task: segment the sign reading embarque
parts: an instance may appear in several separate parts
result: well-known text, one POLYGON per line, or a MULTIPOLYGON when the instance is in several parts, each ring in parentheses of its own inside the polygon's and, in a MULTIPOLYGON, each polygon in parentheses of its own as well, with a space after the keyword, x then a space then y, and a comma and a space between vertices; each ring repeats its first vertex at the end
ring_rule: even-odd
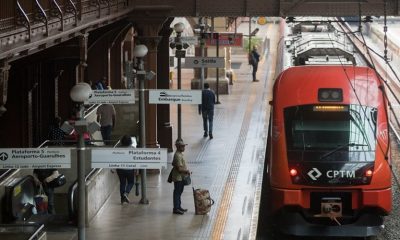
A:
POLYGON ((149 103, 154 104, 201 104, 201 90, 174 90, 156 89, 154 89, 149 90, 149 103))
POLYGON ((92 155, 91 168, 119 168, 142 169, 156 169, 167 168, 167 149, 161 148, 137 148, 133 149, 125 148, 104 148, 100 149, 92 149, 92 155))
POLYGON ((0 148, 0 169, 29 169, 52 168, 71 168, 71 149, 67 148, 21 148, 17 149, 5 148, 0 148))
POLYGON ((134 90, 132 89, 117 89, 113 90, 94 90, 90 93, 89 98, 85 103, 86 104, 133 104, 135 103, 134 90))

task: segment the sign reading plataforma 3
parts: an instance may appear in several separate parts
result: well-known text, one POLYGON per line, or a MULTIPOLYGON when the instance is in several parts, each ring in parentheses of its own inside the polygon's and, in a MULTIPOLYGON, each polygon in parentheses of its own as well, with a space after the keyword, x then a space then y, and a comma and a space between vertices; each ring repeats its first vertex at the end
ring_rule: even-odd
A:
POLYGON ((94 90, 90 93, 89 98, 85 103, 86 104, 133 104, 135 103, 134 90, 132 89, 117 89, 113 90, 94 90))
POLYGON ((21 148, 17 149, 7 148, 0 148, 0 169, 29 169, 52 168, 71 168, 71 148, 21 148))
POLYGON ((149 103, 154 104, 168 104, 172 103, 175 104, 201 104, 201 90, 174 90, 156 89, 152 89, 150 90, 149 91, 149 103))
POLYGON ((133 149, 125 148, 103 148, 99 149, 92 149, 92 155, 91 168, 120 168, 143 169, 156 169, 167 168, 167 149, 163 148, 137 148, 133 149))

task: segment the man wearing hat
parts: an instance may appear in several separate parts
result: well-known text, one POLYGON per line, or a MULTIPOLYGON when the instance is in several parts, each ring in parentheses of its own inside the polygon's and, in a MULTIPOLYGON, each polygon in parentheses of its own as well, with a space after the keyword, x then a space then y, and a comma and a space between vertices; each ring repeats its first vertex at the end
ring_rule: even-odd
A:
POLYGON ((180 139, 178 139, 175 143, 177 149, 174 155, 172 165, 173 165, 172 176, 172 181, 174 182, 173 201, 173 213, 176 214, 182 215, 188 210, 181 207, 181 196, 184 189, 184 187, 183 176, 188 175, 190 175, 190 172, 187 167, 186 162, 184 158, 183 153, 185 149, 186 144, 180 139))

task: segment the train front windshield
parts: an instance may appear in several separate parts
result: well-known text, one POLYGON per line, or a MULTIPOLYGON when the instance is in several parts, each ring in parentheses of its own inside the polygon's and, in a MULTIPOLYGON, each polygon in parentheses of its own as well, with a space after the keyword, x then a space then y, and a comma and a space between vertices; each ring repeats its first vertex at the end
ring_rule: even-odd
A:
POLYGON ((304 105, 286 108, 284 111, 286 138, 288 157, 288 161, 318 161, 371 162, 375 159, 377 110, 376 108, 357 105, 304 105))

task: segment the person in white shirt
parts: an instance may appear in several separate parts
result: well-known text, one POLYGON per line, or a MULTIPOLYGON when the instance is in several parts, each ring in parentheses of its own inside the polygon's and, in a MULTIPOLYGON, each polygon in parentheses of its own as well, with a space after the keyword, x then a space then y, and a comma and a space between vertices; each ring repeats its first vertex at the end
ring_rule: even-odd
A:
POLYGON ((116 119, 116 112, 114 106, 111 104, 103 104, 97 108, 97 121, 100 123, 101 127, 101 133, 104 143, 107 145, 111 139, 111 135, 113 128, 114 130, 116 119))

